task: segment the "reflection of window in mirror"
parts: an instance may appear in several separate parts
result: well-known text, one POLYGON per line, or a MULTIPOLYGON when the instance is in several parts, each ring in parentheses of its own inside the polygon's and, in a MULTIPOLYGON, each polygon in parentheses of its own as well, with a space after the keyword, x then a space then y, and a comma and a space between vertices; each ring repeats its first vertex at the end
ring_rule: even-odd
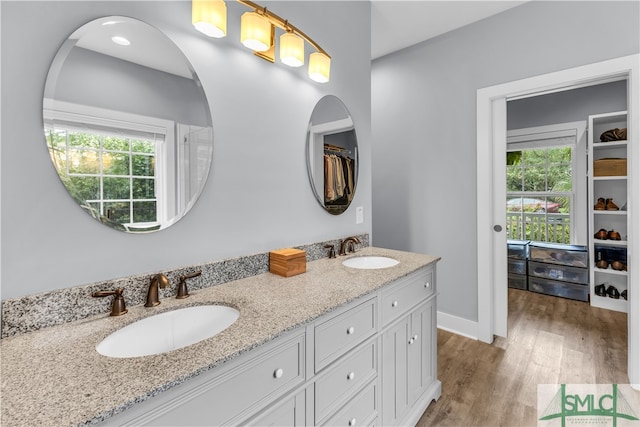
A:
POLYGON ((66 188, 79 204, 94 217, 110 224, 120 224, 127 230, 145 231, 158 229, 172 209, 161 194, 174 178, 167 166, 172 144, 164 144, 167 139, 172 137, 174 124, 170 121, 68 104, 60 110, 60 103, 56 103, 56 110, 45 109, 45 135, 52 159, 66 188))

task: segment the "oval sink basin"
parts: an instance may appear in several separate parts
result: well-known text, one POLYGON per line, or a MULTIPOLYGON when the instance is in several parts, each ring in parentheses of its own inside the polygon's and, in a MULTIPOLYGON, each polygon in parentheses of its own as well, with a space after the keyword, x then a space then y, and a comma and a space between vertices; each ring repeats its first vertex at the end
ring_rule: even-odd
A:
POLYGON ((142 319, 118 330, 108 336, 96 346, 96 350, 102 355, 111 357, 124 358, 153 355, 167 352, 191 345, 220 333, 234 323, 239 318, 239 311, 230 307, 218 305, 188 307, 166 312, 142 319))
POLYGON ((357 257, 350 258, 342 262, 343 265, 348 267, 360 269, 379 269, 388 268, 399 264, 399 261, 395 260, 395 259, 382 256, 363 256, 357 257))

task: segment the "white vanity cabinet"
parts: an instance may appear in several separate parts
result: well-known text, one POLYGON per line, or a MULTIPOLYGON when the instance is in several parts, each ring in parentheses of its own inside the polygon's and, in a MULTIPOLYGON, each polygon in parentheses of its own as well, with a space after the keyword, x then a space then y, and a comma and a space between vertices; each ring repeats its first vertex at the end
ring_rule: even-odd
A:
POLYGON ((291 331, 222 365, 169 390, 105 421, 104 425, 151 425, 155 426, 200 425, 299 426, 306 425, 347 426, 376 425, 414 425, 431 401, 440 397, 440 383, 436 378, 436 311, 435 264, 431 264, 392 283, 291 331))
POLYGON ((436 376, 436 355, 437 351, 435 273, 433 269, 426 269, 400 280, 395 286, 383 291, 383 314, 381 377, 382 405, 382 425, 414 425, 432 400, 440 397, 441 385, 436 376))

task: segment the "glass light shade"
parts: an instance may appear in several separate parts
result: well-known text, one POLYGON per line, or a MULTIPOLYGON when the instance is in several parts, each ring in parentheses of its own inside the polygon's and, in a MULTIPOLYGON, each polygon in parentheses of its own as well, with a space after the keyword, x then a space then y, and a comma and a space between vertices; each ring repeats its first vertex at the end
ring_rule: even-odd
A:
POLYGON ((271 23, 267 18, 255 12, 246 12, 241 17, 241 41, 243 45, 252 50, 261 52, 269 49, 271 45, 271 23))
POLYGON ((220 38, 226 36, 227 26, 227 10, 224 0, 192 0, 192 24, 197 30, 210 37, 220 38))
POLYGON ((308 74, 311 79, 317 82, 321 83, 325 83, 329 81, 330 75, 330 64, 331 60, 330 57, 323 53, 319 52, 313 52, 309 57, 309 63, 308 74))
POLYGON ((304 40, 292 32, 286 32, 280 36, 280 60, 285 64, 292 67, 301 67, 304 63, 304 40))

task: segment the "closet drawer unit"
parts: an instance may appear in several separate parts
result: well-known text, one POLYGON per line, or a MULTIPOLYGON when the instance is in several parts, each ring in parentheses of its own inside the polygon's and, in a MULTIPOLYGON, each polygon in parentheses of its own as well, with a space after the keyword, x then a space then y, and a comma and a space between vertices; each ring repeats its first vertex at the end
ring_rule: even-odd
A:
POLYGON ((580 284, 588 284, 589 280, 588 269, 550 264, 539 263, 529 261, 529 276, 533 276, 553 280, 565 281, 580 284))
POLYGON ((508 262, 508 273, 514 274, 525 275, 527 274, 526 264, 526 260, 517 260, 509 259, 508 262))
POLYGON ((588 254, 586 246, 556 244, 544 243, 531 243, 529 246, 529 259, 532 261, 585 268, 588 267, 588 254))
POLYGON ((527 276, 523 275, 513 274, 508 274, 508 287, 518 289, 527 290, 527 276))
POLYGON ((334 413, 347 398, 357 390, 377 376, 377 341, 373 341, 363 345, 361 349, 356 350, 342 361, 333 367, 315 383, 315 420, 317 425, 324 418, 334 413))
POLYGON ((319 371, 348 351, 356 346, 375 333, 377 329, 376 319, 377 307, 377 299, 374 297, 346 311, 316 326, 314 330, 315 340, 315 372, 319 371))
POLYGON ((377 416, 376 403, 376 382, 374 381, 358 394, 343 408, 324 424, 326 426, 345 426, 343 427, 370 425, 374 421, 377 416))
POLYGON ((527 246, 530 241, 516 240, 507 240, 508 258, 510 259, 527 260, 527 246))
POLYGON ((589 286, 539 278, 529 277, 528 282, 529 290, 532 291, 545 294, 583 301, 588 301, 589 293, 589 286))
POLYGON ((433 269, 426 269, 413 274, 398 282, 398 284, 387 291, 384 291, 382 297, 382 324, 386 325, 402 315, 418 303, 433 294, 435 290, 435 284, 434 280, 433 269))

